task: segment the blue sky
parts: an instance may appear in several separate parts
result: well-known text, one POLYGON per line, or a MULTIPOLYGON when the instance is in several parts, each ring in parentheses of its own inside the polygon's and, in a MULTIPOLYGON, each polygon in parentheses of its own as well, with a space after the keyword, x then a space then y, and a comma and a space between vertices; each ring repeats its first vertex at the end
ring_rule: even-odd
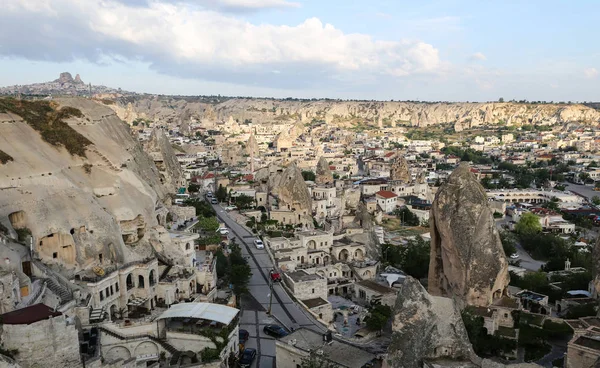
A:
POLYGON ((172 94, 207 94, 413 100, 483 101, 505 98, 556 101, 599 101, 600 49, 597 45, 596 32, 600 3, 593 1, 577 1, 576 6, 566 1, 447 1, 227 0, 7 0, 0 15, 0 69, 11 73, 0 73, 0 85, 24 84, 55 79, 60 71, 79 73, 84 81, 141 92, 172 94))

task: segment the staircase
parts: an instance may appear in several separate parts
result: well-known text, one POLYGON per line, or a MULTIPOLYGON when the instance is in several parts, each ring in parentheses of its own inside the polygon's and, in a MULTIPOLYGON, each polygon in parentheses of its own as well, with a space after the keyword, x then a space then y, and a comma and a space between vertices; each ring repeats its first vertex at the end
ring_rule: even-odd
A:
POLYGON ((104 320, 106 316, 106 312, 103 307, 101 308, 92 308, 89 318, 91 323, 96 323, 100 322, 104 320))
POLYGON ((147 338, 159 344, 167 351, 171 354, 170 365, 176 365, 179 361, 181 355, 181 351, 177 350, 177 349, 167 342, 152 335, 143 334, 130 337, 124 336, 116 332, 102 326, 98 326, 98 329, 104 332, 109 335, 114 337, 120 340, 137 339, 142 338, 147 338))
POLYGON ((74 298, 71 284, 63 278, 63 276, 55 272, 38 260, 33 260, 33 264, 36 266, 39 271, 43 273, 45 277, 40 278, 46 283, 46 287, 59 297, 61 301, 59 306, 62 306, 67 303, 73 300, 74 298))
POLYGON ((168 265, 163 271, 160 276, 159 279, 159 280, 163 280, 168 274, 170 270, 171 270, 173 266, 172 265, 168 265))
POLYGON ((52 278, 48 278, 44 280, 47 284, 47 288, 49 289, 60 298, 61 302, 60 305, 63 305, 74 299, 71 291, 60 284, 56 280, 52 278))

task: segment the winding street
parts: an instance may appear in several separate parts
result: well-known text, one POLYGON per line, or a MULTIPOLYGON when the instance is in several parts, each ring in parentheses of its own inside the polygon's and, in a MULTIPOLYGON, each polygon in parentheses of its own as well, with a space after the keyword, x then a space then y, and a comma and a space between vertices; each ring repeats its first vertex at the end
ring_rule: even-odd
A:
POLYGON ((287 293, 280 284, 276 283, 273 288, 272 309, 271 316, 267 315, 270 300, 269 273, 273 265, 266 251, 257 249, 254 245, 255 236, 234 221, 220 205, 212 205, 216 212, 219 220, 225 224, 230 231, 229 238, 235 238, 236 242, 241 246, 243 255, 247 257, 252 273, 248 286, 250 295, 242 299, 242 309, 240 323, 240 328, 249 331, 250 338, 244 347, 257 349, 257 356, 251 368, 275 368, 275 339, 263 333, 264 326, 268 324, 278 324, 289 330, 301 327, 307 327, 317 331, 325 332, 326 328, 315 320, 297 304, 287 293))

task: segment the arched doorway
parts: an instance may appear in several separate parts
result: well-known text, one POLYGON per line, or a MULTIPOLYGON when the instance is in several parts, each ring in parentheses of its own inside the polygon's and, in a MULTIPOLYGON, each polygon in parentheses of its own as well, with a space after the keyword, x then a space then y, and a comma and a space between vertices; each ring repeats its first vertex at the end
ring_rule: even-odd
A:
POLYGON ((307 248, 310 249, 316 249, 317 245, 317 243, 313 240, 311 240, 307 242, 307 248))
POLYGON ((129 274, 126 279, 126 287, 128 290, 134 287, 133 279, 132 274, 129 274))
POLYGON ((338 259, 341 261, 348 261, 350 253, 349 252, 347 249, 342 249, 339 254, 338 259))
POLYGON ((149 285, 151 286, 155 285, 156 281, 155 273, 154 270, 151 270, 149 276, 149 285))
POLYGON ((138 288, 145 288, 145 281, 143 276, 141 275, 139 275, 138 278, 138 288))
POLYGON ((329 256, 327 255, 325 255, 323 259, 323 263, 326 264, 329 262, 329 256))
POLYGON ((195 287, 195 282, 193 281, 191 281, 189 285, 190 289, 190 296, 196 292, 195 287))
POLYGON ((110 318, 113 321, 117 319, 118 317, 118 310, 116 305, 114 304, 112 305, 111 305, 109 310, 110 318))
POLYGON ((301 256, 301 264, 304 264, 305 260, 304 256, 301 256))
POLYGON ((362 261, 364 258, 364 254, 362 250, 363 249, 356 249, 354 253, 354 259, 357 260, 362 261))

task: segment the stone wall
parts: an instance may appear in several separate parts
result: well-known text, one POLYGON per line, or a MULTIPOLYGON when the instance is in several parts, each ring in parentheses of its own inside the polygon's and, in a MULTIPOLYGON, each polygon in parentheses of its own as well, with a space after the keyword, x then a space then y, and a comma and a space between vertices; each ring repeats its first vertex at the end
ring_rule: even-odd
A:
POLYGON ((174 220, 187 220, 192 218, 196 216, 196 211, 195 207, 187 206, 188 207, 177 206, 173 206, 170 208, 170 212, 174 215, 174 220))
POLYGON ((41 321, 28 325, 9 325, 5 324, 1 326, 0 338, 3 343, 3 347, 8 350, 15 349, 19 351, 15 358, 23 368, 42 368, 46 367, 77 368, 81 367, 79 351, 79 346, 78 333, 74 323, 68 324, 65 315, 41 321))

